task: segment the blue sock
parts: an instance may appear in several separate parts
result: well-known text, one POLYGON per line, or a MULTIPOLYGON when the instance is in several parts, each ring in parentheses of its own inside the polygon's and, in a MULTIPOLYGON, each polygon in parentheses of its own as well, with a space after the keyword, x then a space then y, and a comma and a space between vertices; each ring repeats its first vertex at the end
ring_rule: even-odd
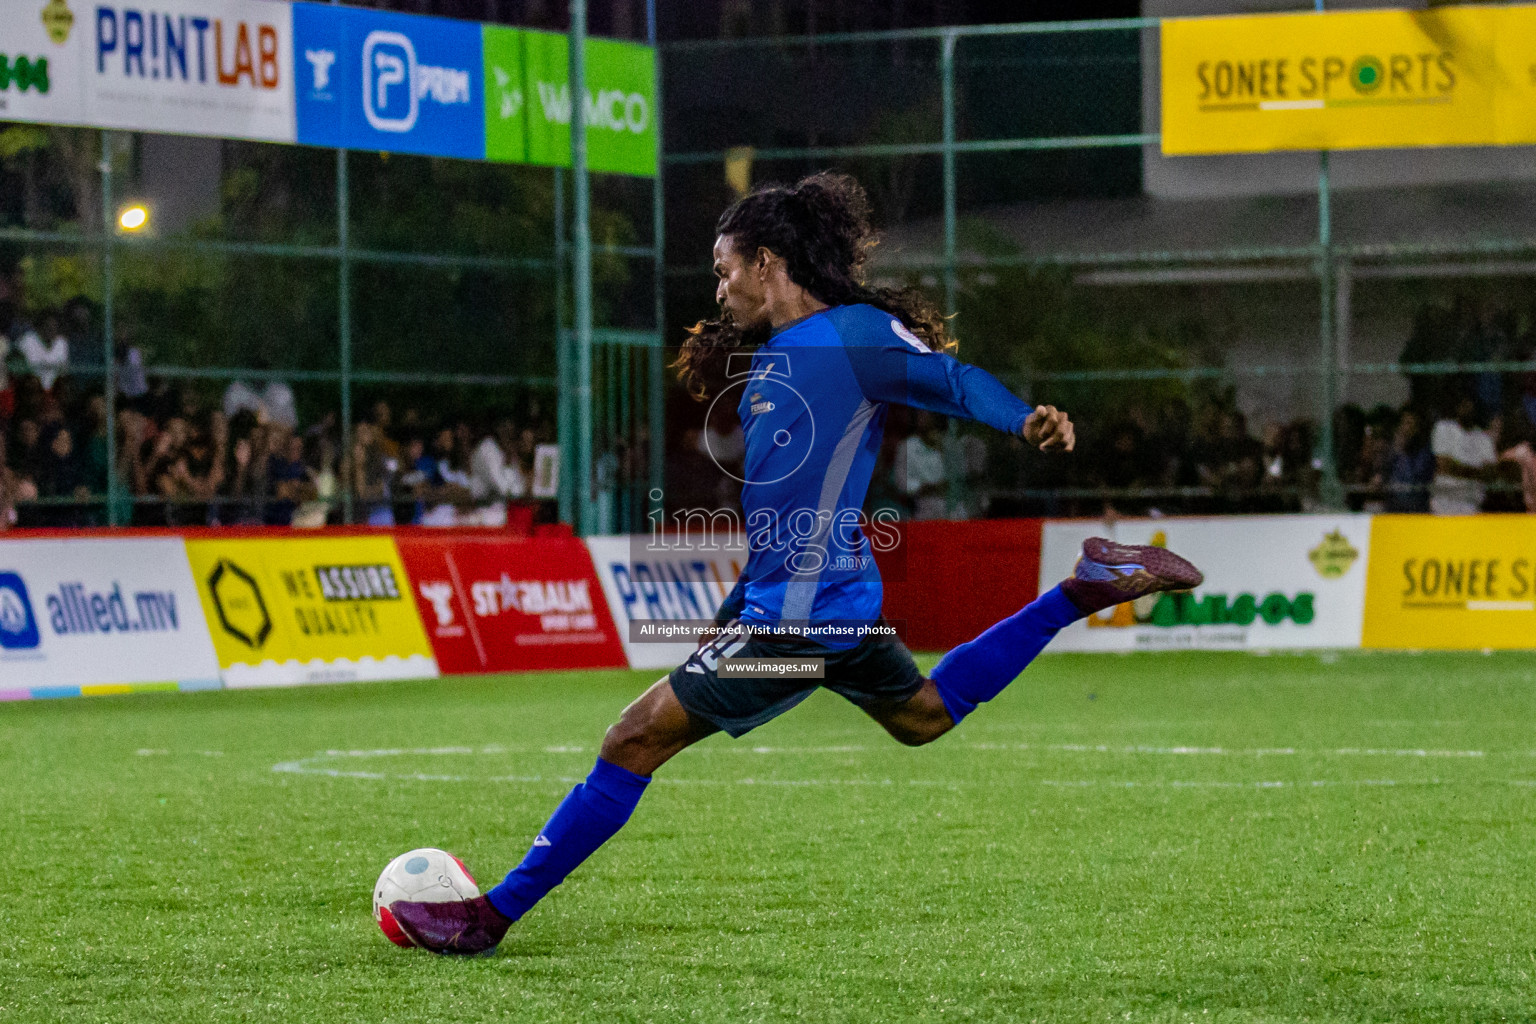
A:
POLYGON ((943 657, 931 674, 946 709, 957 724, 980 704, 995 697, 1025 669, 1060 630, 1083 616, 1058 585, 1012 616, 993 625, 975 639, 952 649, 943 657))
POLYGON ((600 758, 585 781, 573 788, 550 818, 519 865, 485 895, 497 910, 515 922, 626 823, 650 780, 600 758))

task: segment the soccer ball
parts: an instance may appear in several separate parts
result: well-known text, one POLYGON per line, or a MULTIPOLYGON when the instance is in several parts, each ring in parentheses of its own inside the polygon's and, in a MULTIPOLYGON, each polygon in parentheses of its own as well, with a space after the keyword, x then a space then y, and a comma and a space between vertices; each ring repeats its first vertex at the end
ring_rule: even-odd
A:
POLYGON ((480 895, 476 882, 458 858, 440 849, 424 848, 404 853, 389 863, 381 874, 374 888, 373 899, 374 916, 384 934, 395 944, 410 948, 413 944, 400 928, 389 909, 396 901, 427 902, 444 902, 468 900, 480 895))

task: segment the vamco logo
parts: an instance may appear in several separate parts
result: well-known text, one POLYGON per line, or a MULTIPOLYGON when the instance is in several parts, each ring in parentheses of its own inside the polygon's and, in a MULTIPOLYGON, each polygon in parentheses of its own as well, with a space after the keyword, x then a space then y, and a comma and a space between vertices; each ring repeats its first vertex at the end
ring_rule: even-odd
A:
POLYGON ((33 613, 26 586, 19 575, 13 572, 0 572, 0 650, 34 650, 40 645, 40 637, 36 619, 33 613))

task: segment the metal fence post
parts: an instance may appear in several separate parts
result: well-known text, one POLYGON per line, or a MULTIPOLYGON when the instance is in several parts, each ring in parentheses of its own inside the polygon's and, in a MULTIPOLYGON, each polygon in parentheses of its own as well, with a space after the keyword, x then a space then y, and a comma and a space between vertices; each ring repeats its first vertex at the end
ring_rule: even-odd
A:
POLYGON ((556 439, 559 447, 558 514, 560 521, 578 527, 575 499, 575 447, 574 443, 573 374, 571 349, 574 339, 565 327, 569 246, 567 240, 565 217, 565 171, 557 166, 553 171, 553 184, 555 273, 556 383, 556 439))
POLYGON ((663 129, 662 56, 657 40, 656 0, 647 0, 647 38, 654 55, 654 113, 657 159, 653 184, 654 311, 656 338, 647 355, 649 450, 647 460, 648 473, 646 509, 660 515, 665 481, 664 465, 665 447, 665 384, 664 377, 665 319, 665 213, 662 154, 664 147, 663 129))
MULTIPOLYGON (((349 461, 352 454, 352 378, 351 259, 349 249, 349 230, 350 212, 347 150, 338 148, 336 155, 336 195, 338 240, 338 313, 341 441, 342 451, 349 461)), ((343 521, 348 524, 355 522, 355 497, 352 486, 356 476, 356 466, 342 485, 343 521)))
MULTIPOLYGON (((954 31, 943 34, 940 59, 942 120, 944 307, 945 316, 954 317, 957 312, 958 294, 957 260, 956 125, 954 74, 954 59, 957 37, 954 31)), ((949 459, 946 498, 946 511, 951 514, 965 502, 964 459, 957 464, 949 459)), ((951 418, 947 423, 946 444, 952 451, 960 451, 958 424, 951 418)))
POLYGON ((595 525, 593 493, 592 329, 593 325, 590 220, 590 184, 587 167, 585 60, 584 46, 586 38, 587 10, 586 0, 570 0, 570 56, 571 136, 574 210, 573 215, 574 254, 573 280, 575 305, 576 377, 574 396, 576 402, 577 486, 578 532, 583 536, 593 533, 595 525))
POLYGON ((108 526, 119 526, 120 481, 117 470, 116 406, 114 334, 114 270, 113 259, 114 237, 112 154, 110 130, 101 130, 101 160, 99 165, 102 199, 102 325, 107 453, 106 509, 108 526))
MULTIPOLYGON (((1320 289, 1319 354, 1321 413, 1319 424, 1317 458, 1320 462, 1319 501, 1327 509, 1341 509, 1344 504, 1343 488, 1339 478, 1335 444, 1334 419, 1339 390, 1336 333, 1334 329, 1334 285, 1335 273, 1331 218, 1330 153, 1323 149, 1319 155, 1318 200, 1318 272, 1320 289)), ((1320 13, 1325 10, 1325 0, 1315 0, 1315 10, 1320 13)))

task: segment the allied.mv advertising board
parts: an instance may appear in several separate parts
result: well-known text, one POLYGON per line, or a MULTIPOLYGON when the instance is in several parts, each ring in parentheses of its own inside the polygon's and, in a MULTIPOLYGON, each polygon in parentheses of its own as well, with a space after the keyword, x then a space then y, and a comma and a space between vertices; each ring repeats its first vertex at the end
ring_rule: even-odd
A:
POLYGON ((186 541, 187 553, 226 686, 239 687, 433 677, 439 672, 408 587, 406 572, 391 536, 249 539, 200 539, 186 541))
POLYGON ((1193 561, 1205 574, 1205 583, 1190 594, 1159 594, 1116 607, 1068 627, 1052 643, 1050 651, 1112 651, 1190 649, 1350 648, 1360 645, 1371 525, 1367 515, 1259 516, 1224 519, 1123 520, 1111 526, 1092 521, 1047 522, 1043 532, 1040 584, 1042 593, 1072 573, 1083 540, 1101 535, 1122 543, 1164 546, 1193 561))
POLYGON ((38 697, 125 692, 140 689, 201 689, 218 687, 220 674, 183 543, 179 538, 82 539, 8 540, 0 547, 0 697, 38 697))

